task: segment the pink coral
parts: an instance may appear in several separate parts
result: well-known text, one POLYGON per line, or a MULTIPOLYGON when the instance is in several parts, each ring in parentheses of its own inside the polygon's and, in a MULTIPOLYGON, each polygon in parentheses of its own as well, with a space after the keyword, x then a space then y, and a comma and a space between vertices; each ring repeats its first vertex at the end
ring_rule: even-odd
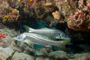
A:
POLYGON ((84 4, 84 2, 83 4, 84 0, 80 0, 78 1, 79 7, 79 8, 83 8, 84 4))
POLYGON ((90 9, 90 0, 87 0, 87 5, 90 9))
POLYGON ((84 26, 82 25, 86 23, 84 22, 85 20, 85 15, 81 10, 77 10, 75 13, 76 14, 69 17, 68 16, 67 24, 68 22, 68 27, 72 29, 74 29, 79 28, 76 30, 80 29, 80 27, 84 26))

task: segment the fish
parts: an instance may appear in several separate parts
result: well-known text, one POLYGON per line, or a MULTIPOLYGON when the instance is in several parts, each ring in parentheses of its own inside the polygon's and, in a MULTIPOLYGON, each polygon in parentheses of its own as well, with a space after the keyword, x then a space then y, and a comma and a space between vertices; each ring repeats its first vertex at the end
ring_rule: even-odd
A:
MULTIPOLYGON (((27 2, 30 4, 28 5, 32 6, 33 5, 35 1, 33 0, 31 0, 27 2)), ((40 0, 36 0, 36 4, 38 1, 40 0)))
POLYGON ((47 47, 56 46, 60 48, 61 49, 65 50, 65 45, 70 42, 70 40, 60 41, 51 40, 51 39, 45 36, 38 34, 26 32, 22 33, 21 34, 14 37, 13 38, 13 39, 18 41, 22 41, 28 44, 29 45, 33 44, 31 45, 36 44, 41 45, 47 47))
POLYGON ((5 38, 5 35, 1 33, 0 34, 0 38, 3 37, 1 38, 5 38))
POLYGON ((34 33, 46 36, 51 39, 58 40, 56 39, 63 40, 71 40, 71 39, 68 35, 61 31, 57 29, 46 28, 36 29, 31 28, 25 25, 24 26, 25 30, 26 28, 26 32, 34 33))

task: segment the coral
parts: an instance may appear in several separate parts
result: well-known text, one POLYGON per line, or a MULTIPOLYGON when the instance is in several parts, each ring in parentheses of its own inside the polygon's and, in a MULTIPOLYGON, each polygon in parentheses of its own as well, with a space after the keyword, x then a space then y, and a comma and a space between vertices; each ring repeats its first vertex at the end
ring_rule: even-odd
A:
POLYGON ((18 33, 14 31, 16 30, 8 30, 10 29, 5 26, 1 24, 0 25, 2 27, 4 27, 0 29, 0 34, 1 32, 4 36, 3 37, 5 36, 5 38, 0 37, 0 46, 2 47, 6 47, 10 46, 13 41, 12 36, 16 35, 18 33), (13 32, 13 33, 12 34, 12 32, 13 32))
POLYGON ((46 23, 53 26, 54 25, 56 25, 58 23, 64 23, 66 22, 68 27, 71 29, 78 31, 89 31, 90 29, 90 0, 34 0, 30 1, 26 0, 13 0, 9 1, 4 1, 0 2, 2 3, 0 6, 0 18, 2 18, 2 21, 3 23, 8 22, 6 23, 11 22, 19 22, 19 23, 23 21, 25 21, 23 20, 28 18, 26 17, 34 17, 37 21, 41 22, 46 23), (46 20, 48 17, 49 16, 52 18, 47 20, 46 20))
MULTIPOLYGON (((58 22, 61 20, 61 21, 64 21, 67 22, 67 24, 69 28, 77 31, 89 31, 90 29, 89 26, 90 26, 89 20, 90 20, 90 14, 89 13, 90 13, 90 3, 89 3, 90 1, 89 0, 69 0, 67 1, 67 0, 63 1, 61 0, 59 1, 59 0, 55 1, 55 3, 59 10, 59 14, 57 15, 57 14, 55 14, 55 12, 53 12, 53 15, 54 15, 54 19, 56 15, 60 17, 57 18, 57 20, 59 20, 58 22), (63 15, 64 16, 64 20, 61 15, 63 15), (61 14, 60 16, 59 14, 61 14), (54 14, 55 14, 55 15, 54 14)), ((63 23, 63 22, 62 23, 63 23)))
POLYGON ((53 18, 59 20, 60 19, 60 15, 58 11, 56 11, 51 14, 55 17, 53 18))
POLYGON ((12 49, 8 47, 6 48, 1 48, 0 46, 0 57, 1 55, 0 59, 5 60, 15 51, 13 50, 12 49))
POLYGON ((12 60, 34 60, 34 57, 26 54, 24 53, 19 53, 17 52, 13 55, 12 60), (18 55, 18 56, 17 57, 17 55, 18 55))
MULTIPOLYGON (((89 27, 89 22, 88 21, 90 20, 89 16, 90 18, 90 13, 89 15, 90 12, 88 10, 89 8, 87 4, 86 6, 84 0, 79 0, 78 3, 79 4, 78 8, 81 8, 79 9, 76 8, 74 11, 74 14, 73 14, 68 17, 67 18, 67 23, 69 28, 79 31, 89 31, 90 30, 89 27)), ((87 2, 88 0, 85 1, 87 2)))
MULTIPOLYGON (((76 54, 73 56, 74 57, 74 59, 72 59, 72 60, 90 60, 89 56, 90 57, 90 54, 87 53, 82 53, 82 54, 76 54)), ((71 60, 71 59, 70 60, 71 60)))
MULTIPOLYGON (((62 24, 57 27, 63 29, 65 25, 65 29, 66 27, 65 23, 67 23, 68 29, 70 28, 69 32, 67 32, 70 36, 72 39, 74 44, 77 44, 82 42, 82 40, 84 44, 86 40, 87 43, 89 43, 89 41, 87 41, 90 34, 89 32, 80 32, 82 31, 90 31, 90 0, 31 0, 33 1, 29 0, 0 0, 0 22, 2 23, 6 23, 10 26, 15 27, 13 26, 15 22, 20 24, 22 22, 26 22, 28 19, 31 26, 31 24, 36 25, 32 23, 34 22, 35 23, 34 19, 31 20, 31 16, 32 17, 36 19, 36 21, 42 22, 48 24, 49 24, 50 27, 54 26, 52 25, 56 26, 56 24, 62 24), (77 32, 78 30, 79 32, 77 32)), ((0 38, 0 53, 1 59, 5 59, 5 60, 11 56, 13 51, 15 50, 16 51, 14 55, 13 53, 12 60, 21 60, 19 59, 27 60, 25 59, 30 60, 30 59, 33 60, 35 58, 37 59, 35 60, 53 60, 53 58, 55 58, 54 60, 74 60, 83 59, 85 60, 86 58, 90 59, 89 57, 90 53, 86 54, 87 53, 82 54, 78 54, 71 57, 69 57, 67 53, 63 51, 54 51, 51 49, 45 48, 35 49, 30 46, 29 46, 25 43, 20 42, 16 41, 13 40, 12 37, 18 34, 15 30, 11 30, 5 26, 4 27, 1 23, 0 26, 0 33, 4 34, 5 36, 5 38, 0 38), (41 57, 35 57, 38 56, 38 55, 41 57), (1 48, 2 47, 4 48, 1 48), (44 56, 46 57, 43 57, 44 56)), ((90 50, 89 48, 85 47, 82 48, 85 50, 87 49, 90 50)), ((80 53, 81 51, 78 50, 80 53)), ((72 48, 71 50, 73 50, 72 48)), ((76 50, 78 49, 74 49, 76 50)))
POLYGON ((67 53, 63 51, 57 51, 49 53, 49 56, 52 57, 54 56, 56 58, 61 58, 66 57, 67 59, 67 53))
MULTIPOLYGON (((14 8, 10 7, 9 3, 6 1, 2 1, 2 4, 0 6, 1 10, 0 8, 0 16, 2 19, 3 24, 4 23, 17 21, 17 20, 19 16, 19 11, 16 9, 12 9, 14 8)), ((0 2, 1 2, 1 1, 0 0, 0 2)))

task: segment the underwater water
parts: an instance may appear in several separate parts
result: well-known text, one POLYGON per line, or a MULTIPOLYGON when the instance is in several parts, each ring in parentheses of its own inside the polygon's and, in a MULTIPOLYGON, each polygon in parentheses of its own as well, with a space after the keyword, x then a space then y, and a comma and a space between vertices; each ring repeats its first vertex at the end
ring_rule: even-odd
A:
POLYGON ((90 0, 0 0, 0 38, 0 60, 90 60, 90 0))

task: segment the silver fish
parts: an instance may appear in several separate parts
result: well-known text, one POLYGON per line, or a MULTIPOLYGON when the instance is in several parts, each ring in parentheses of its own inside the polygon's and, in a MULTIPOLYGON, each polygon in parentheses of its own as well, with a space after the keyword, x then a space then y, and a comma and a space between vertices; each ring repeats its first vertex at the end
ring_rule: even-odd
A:
POLYGON ((56 46, 62 49, 64 49, 66 44, 67 44, 71 41, 70 40, 60 41, 55 41, 48 38, 48 37, 37 34, 33 33, 29 33, 25 32, 27 33, 23 33, 13 38, 16 40, 26 42, 28 44, 32 44, 30 43, 35 44, 37 44, 45 46, 56 46))
POLYGON ((55 29, 44 28, 38 29, 34 29, 29 27, 25 25, 24 26, 24 27, 26 30, 28 32, 40 34, 48 37, 52 39, 58 39, 67 40, 71 40, 71 38, 63 32, 59 30, 55 29))

